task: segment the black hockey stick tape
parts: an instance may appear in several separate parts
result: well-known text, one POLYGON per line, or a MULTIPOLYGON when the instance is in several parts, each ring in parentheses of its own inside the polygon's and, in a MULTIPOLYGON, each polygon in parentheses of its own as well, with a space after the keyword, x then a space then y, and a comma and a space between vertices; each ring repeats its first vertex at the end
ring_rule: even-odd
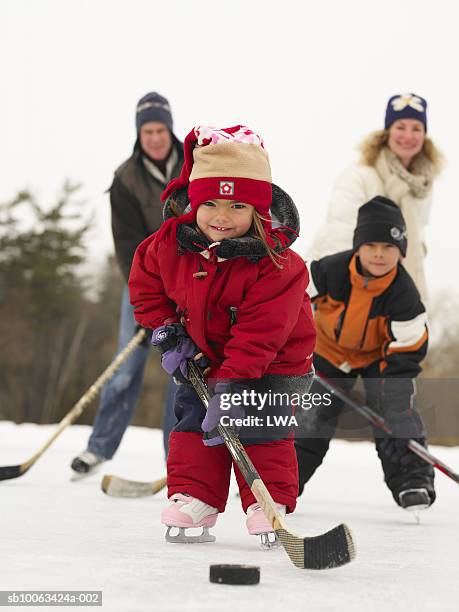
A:
POLYGON ((210 566, 209 581, 215 583, 233 585, 249 585, 258 584, 260 581, 260 568, 256 566, 233 564, 215 564, 210 566))

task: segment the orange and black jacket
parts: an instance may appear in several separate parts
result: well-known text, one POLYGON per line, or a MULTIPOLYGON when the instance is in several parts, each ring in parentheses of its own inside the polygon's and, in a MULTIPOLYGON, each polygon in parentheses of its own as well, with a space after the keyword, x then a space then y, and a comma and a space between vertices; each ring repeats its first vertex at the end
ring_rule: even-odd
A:
POLYGON ((315 307, 315 320, 317 331, 316 353, 344 372, 364 368, 378 360, 382 377, 414 378, 421 370, 420 363, 426 354, 428 341, 427 319, 425 310, 414 282, 400 263, 391 272, 380 278, 362 276, 358 256, 352 251, 345 251, 312 262, 310 266, 311 280, 308 291, 315 307))

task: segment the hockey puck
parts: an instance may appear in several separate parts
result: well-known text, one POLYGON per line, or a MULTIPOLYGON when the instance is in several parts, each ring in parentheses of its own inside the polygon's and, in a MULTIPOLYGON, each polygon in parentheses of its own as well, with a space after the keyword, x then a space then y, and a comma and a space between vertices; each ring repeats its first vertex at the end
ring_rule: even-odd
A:
POLYGON ((233 564, 216 564, 210 566, 209 580, 213 583, 235 585, 249 585, 258 584, 260 581, 260 568, 256 566, 233 564))

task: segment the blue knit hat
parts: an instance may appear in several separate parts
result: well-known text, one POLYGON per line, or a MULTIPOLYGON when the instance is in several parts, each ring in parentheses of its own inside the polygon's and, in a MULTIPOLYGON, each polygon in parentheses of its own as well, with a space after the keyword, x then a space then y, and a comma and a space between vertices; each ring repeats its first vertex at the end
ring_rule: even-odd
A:
POLYGON ((427 116, 426 111, 427 107, 427 103, 425 99, 413 93, 409 93, 407 94, 395 95, 390 98, 386 109, 385 122, 385 129, 387 130, 397 119, 416 119, 422 122, 427 133, 427 116))
POLYGON ((137 104, 136 113, 136 127, 138 134, 142 125, 148 122, 159 122, 165 124, 171 133, 173 132, 173 120, 168 100, 156 92, 150 92, 141 98, 137 104))

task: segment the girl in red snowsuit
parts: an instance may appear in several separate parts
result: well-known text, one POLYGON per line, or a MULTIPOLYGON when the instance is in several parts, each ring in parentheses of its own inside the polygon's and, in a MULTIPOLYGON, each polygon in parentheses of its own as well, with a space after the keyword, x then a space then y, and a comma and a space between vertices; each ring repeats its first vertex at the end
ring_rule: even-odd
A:
MULTIPOLYGON (((215 429, 221 418, 224 425, 250 414, 258 416, 257 426, 241 430, 240 438, 280 510, 291 512, 295 509, 298 487, 297 465, 291 432, 288 427, 267 427, 268 410, 280 411, 268 405, 274 393, 305 394, 310 387, 315 331, 307 292, 308 274, 302 259, 288 248, 297 236, 300 221, 294 203, 284 191, 272 184, 269 162, 261 138, 244 126, 221 129, 198 126, 191 131, 184 143, 185 162, 180 177, 169 184, 163 195, 166 221, 160 230, 141 243, 134 258, 129 283, 131 299, 139 325, 153 329, 152 343, 161 350, 163 368, 183 383, 177 391, 175 409, 178 422, 171 434, 168 461, 168 493, 171 504, 162 514, 163 523, 181 528, 214 525, 219 512, 224 512, 228 493, 232 460, 228 451, 215 429), (213 395, 207 412, 186 377, 186 361, 194 357, 207 366, 207 379, 213 395), (264 397, 259 406, 246 405, 251 390, 264 397), (245 403, 234 401, 236 390, 245 403)), ((236 465, 235 472, 250 534, 272 531, 236 465)), ((292 402, 286 409, 292 414, 292 402)))

